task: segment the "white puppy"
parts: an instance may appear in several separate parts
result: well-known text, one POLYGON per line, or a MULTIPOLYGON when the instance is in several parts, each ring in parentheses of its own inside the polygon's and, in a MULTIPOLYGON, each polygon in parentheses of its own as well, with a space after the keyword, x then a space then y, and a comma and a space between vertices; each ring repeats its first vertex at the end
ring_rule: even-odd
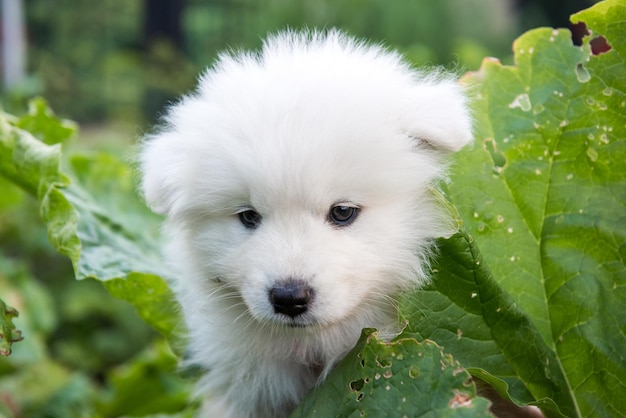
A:
POLYGON ((173 285, 190 331, 189 360, 207 370, 198 388, 207 399, 202 414, 212 417, 286 417, 306 393, 355 345, 363 327, 375 327, 390 338, 399 330, 393 297, 399 292, 426 283, 425 266, 434 238, 453 232, 449 214, 439 206, 432 190, 434 181, 442 177, 445 154, 460 149, 471 140, 471 123, 462 90, 449 75, 424 73, 412 69, 397 53, 356 41, 335 30, 324 33, 282 33, 268 39, 259 54, 224 54, 201 78, 198 90, 170 108, 160 131, 144 142, 141 157, 144 195, 152 209, 167 216, 166 229, 170 244, 166 251, 177 272, 173 285))

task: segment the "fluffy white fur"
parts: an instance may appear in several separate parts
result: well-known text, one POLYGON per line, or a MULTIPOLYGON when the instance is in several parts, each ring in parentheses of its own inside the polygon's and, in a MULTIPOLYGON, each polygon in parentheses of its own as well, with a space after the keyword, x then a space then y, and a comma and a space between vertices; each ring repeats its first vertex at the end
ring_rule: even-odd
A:
POLYGON ((399 329, 393 298, 400 290, 418 287, 427 281, 424 269, 434 238, 451 233, 449 215, 438 205, 432 193, 432 183, 443 175, 445 154, 460 149, 471 140, 471 125, 462 89, 448 74, 416 72, 396 53, 349 38, 336 30, 325 33, 281 33, 268 39, 258 54, 225 54, 202 76, 197 90, 170 108, 160 131, 145 140, 141 155, 144 195, 152 209, 167 216, 165 227, 170 243, 166 253, 177 272, 172 284, 181 304, 190 334, 190 361, 207 369, 198 391, 207 398, 202 414, 212 417, 285 417, 306 393, 355 345, 363 327, 375 327, 390 338, 399 329), (309 285, 313 295, 306 312, 293 318, 275 311, 267 294, 274 285, 291 280, 309 285), (329 220, 329 212, 336 204, 361 208, 355 221, 340 227, 329 220), (253 209, 263 217, 258 228, 246 228, 237 213, 253 209))

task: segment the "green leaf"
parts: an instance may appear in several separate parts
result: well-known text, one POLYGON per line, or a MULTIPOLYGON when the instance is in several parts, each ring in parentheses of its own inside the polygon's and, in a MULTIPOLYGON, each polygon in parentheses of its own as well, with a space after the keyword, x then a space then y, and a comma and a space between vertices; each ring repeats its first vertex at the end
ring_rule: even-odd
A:
POLYGON ((0 112, 0 174, 34 196, 44 193, 52 184, 63 185, 67 183, 67 179, 59 173, 58 169, 60 161, 61 150, 59 145, 48 146, 35 139, 30 133, 17 128, 10 122, 11 118, 6 114, 0 112))
POLYGON ((100 403, 98 409, 101 416, 107 417, 130 416, 145 416, 151 414, 159 414, 180 412, 187 408, 190 389, 190 384, 175 373, 179 363, 176 358, 164 344, 157 344, 133 361, 112 371, 109 377, 111 384, 111 389, 108 395, 100 403))
MULTIPOLYGON (((441 344, 467 368, 478 375, 482 373, 502 391, 507 391, 516 402, 525 403, 549 397, 565 416, 623 416, 626 406, 626 304, 626 63, 626 5, 616 0, 603 2, 574 16, 574 21, 585 21, 591 33, 581 48, 573 45, 568 31, 545 28, 529 31, 514 43, 516 66, 503 66, 495 60, 485 60, 480 71, 466 78, 477 85, 474 110, 477 120, 475 147, 458 155, 448 192, 472 238, 465 239, 473 259, 488 266, 492 278, 486 281, 487 271, 456 268, 450 257, 460 250, 460 243, 444 242, 433 292, 414 296, 422 304, 423 319, 413 306, 412 331, 441 344), (588 43, 598 35, 604 36, 612 49, 594 56, 588 43), (507 313, 501 321, 496 313, 507 313), (483 259, 474 251, 480 247, 483 259)), ((558 412, 548 404, 542 404, 545 413, 558 416, 558 412)))
POLYGON ((291 417, 311 417, 408 416, 467 417, 492 416, 487 412, 489 403, 486 399, 476 397, 475 388, 468 373, 449 355, 444 353, 442 348, 431 341, 418 342, 410 338, 405 338, 389 343, 378 340, 375 330, 365 329, 359 342, 353 350, 329 376, 325 384, 311 391, 291 417), (344 394, 340 398, 337 394, 344 394))
POLYGON ((432 267, 435 278, 432 285, 425 289, 405 295, 400 304, 402 317, 408 318, 408 324, 400 338, 413 337, 420 341, 431 339, 440 344, 474 375, 491 384, 504 393, 509 392, 519 403, 536 405, 555 416, 560 416, 559 408, 571 407, 571 399, 560 392, 559 388, 566 385, 565 377, 559 367, 555 354, 545 343, 529 315, 520 309, 515 300, 500 287, 493 277, 472 237, 461 232, 448 239, 439 239, 440 253, 432 267))
POLYGON ((76 124, 71 121, 57 118, 48 106, 46 101, 42 98, 37 98, 30 101, 29 106, 28 113, 22 116, 14 122, 15 126, 21 129, 29 132, 41 141, 47 144, 53 144, 65 142, 73 136, 77 130, 76 124))
POLYGON ((71 372, 59 364, 47 359, 31 364, 23 364, 16 373, 1 377, 0 382, 0 391, 4 402, 0 402, 0 410, 5 412, 7 417, 21 417, 28 416, 33 417, 68 418, 94 416, 93 406, 95 395, 95 387, 84 375, 71 372), (3 406, 9 406, 3 411, 3 406))
MULTIPOLYGON (((77 279, 91 278, 103 281, 114 295, 133 304, 147 322, 168 337, 173 337, 176 327, 180 326, 179 312, 163 276, 169 271, 161 256, 158 235, 160 219, 146 208, 136 195, 132 168, 111 155, 99 154, 71 157, 66 172, 61 172, 62 157, 60 145, 46 145, 11 123, 8 117, 0 115, 0 173, 39 199, 41 215, 48 228, 49 240, 58 251, 71 259, 77 279)), ((67 132, 40 126, 41 130, 63 136, 67 132)), ((48 142, 59 142, 50 136, 48 142)), ((57 124, 52 117, 49 124, 57 124)))
POLYGON ((17 330, 12 322, 13 318, 18 317, 18 312, 13 308, 6 305, 4 301, 0 298, 0 355, 7 356, 11 354, 11 344, 23 339, 21 331, 17 330))

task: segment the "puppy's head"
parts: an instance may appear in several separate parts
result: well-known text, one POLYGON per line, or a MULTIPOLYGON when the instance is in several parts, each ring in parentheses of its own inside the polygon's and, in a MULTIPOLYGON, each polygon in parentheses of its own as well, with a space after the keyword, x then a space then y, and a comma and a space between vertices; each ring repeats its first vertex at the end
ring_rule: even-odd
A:
POLYGON ((213 292, 217 285, 241 297, 247 313, 260 322, 304 327, 323 326, 365 313, 401 289, 421 284, 425 279, 423 268, 432 239, 450 232, 448 216, 437 204, 431 192, 432 182, 442 175, 444 154, 460 149, 471 140, 470 120, 461 88, 445 74, 424 74, 414 71, 395 53, 357 42, 335 31, 325 34, 284 33, 268 40, 258 55, 224 55, 202 78, 197 91, 169 109, 162 131, 147 140, 142 151, 143 191, 148 204, 156 211, 166 215, 168 228, 178 243, 173 258, 179 259, 183 292, 213 292))

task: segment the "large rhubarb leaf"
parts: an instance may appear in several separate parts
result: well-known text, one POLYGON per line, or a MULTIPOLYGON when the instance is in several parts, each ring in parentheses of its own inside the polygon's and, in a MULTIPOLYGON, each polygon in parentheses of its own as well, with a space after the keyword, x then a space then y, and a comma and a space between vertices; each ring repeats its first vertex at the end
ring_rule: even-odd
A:
POLYGON ((420 341, 428 338, 438 342, 474 375, 491 384, 505 395, 507 391, 518 404, 536 404, 550 416, 562 416, 560 410, 571 410, 573 406, 571 398, 560 389, 567 384, 566 378, 559 366, 556 354, 544 340, 529 314, 519 307, 518 303, 497 283, 472 237, 461 232, 448 239, 440 239, 439 244, 440 254, 432 267, 435 278, 433 284, 425 289, 405 296, 401 303, 402 314, 409 322, 400 338, 413 337, 420 341))
MULTIPOLYGON (((455 268, 450 262, 450 242, 444 242, 433 292, 415 296, 406 306, 410 321, 410 333, 436 341, 472 372, 487 379, 520 403, 551 398, 565 416, 619 416, 626 413, 626 301, 626 112, 626 4, 622 1, 610 0, 575 15, 572 20, 585 22, 590 33, 580 47, 573 45, 569 31, 546 28, 529 31, 514 43, 516 66, 504 66, 494 60, 485 60, 480 71, 467 77, 467 81, 476 83, 476 146, 458 156, 448 191, 470 234, 471 248, 480 248, 483 257, 473 259, 488 266, 493 280, 486 282, 484 274, 455 268)), ((559 415, 551 403, 536 402, 550 415, 559 415)))

